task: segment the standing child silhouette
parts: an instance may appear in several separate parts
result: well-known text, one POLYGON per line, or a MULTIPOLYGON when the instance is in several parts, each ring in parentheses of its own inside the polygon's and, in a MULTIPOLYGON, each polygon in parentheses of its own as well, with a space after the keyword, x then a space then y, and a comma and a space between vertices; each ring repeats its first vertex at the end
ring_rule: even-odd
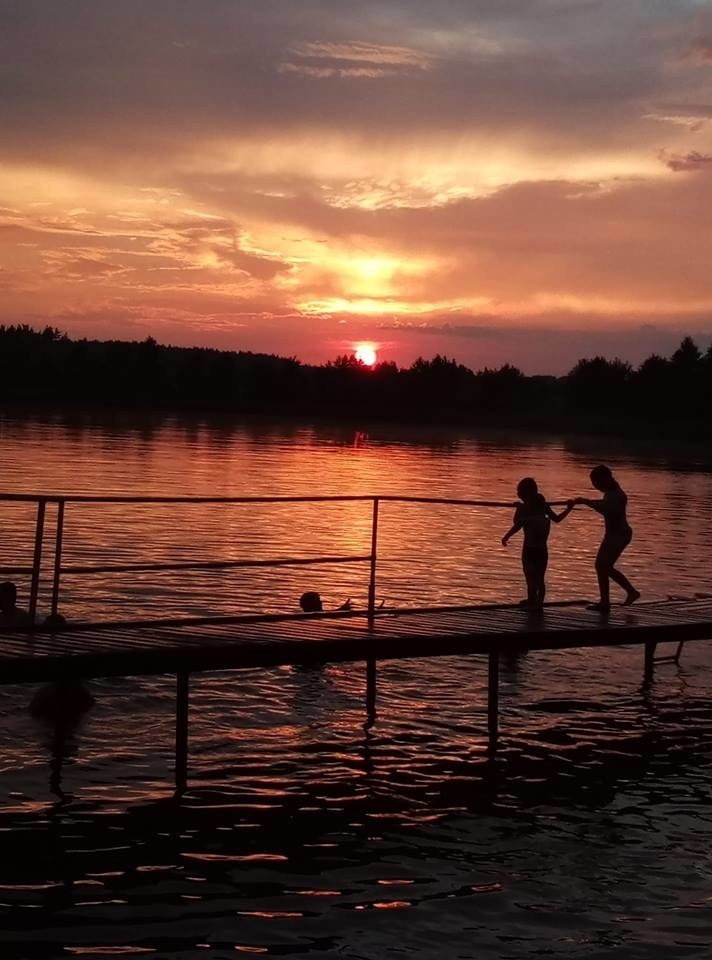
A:
POLYGON ((610 596, 609 579, 614 581, 626 591, 625 606, 639 600, 640 594, 623 574, 615 568, 615 564, 632 539, 632 531, 626 516, 627 496, 613 476, 609 467, 600 464, 591 470, 590 477, 592 485, 604 495, 600 501, 577 497, 573 503, 590 507, 603 516, 605 528, 604 536, 596 556, 595 565, 601 600, 589 607, 604 613, 610 611, 610 596))
POLYGON ((543 605, 546 590, 545 577, 548 561, 548 540, 551 521, 558 523, 570 513, 574 505, 573 501, 569 501, 564 511, 557 515, 540 492, 535 481, 532 477, 524 477, 517 486, 517 494, 521 501, 515 512, 512 526, 502 539, 502 545, 506 546, 510 538, 521 529, 523 532, 522 565, 527 587, 527 600, 520 601, 522 605, 540 609, 543 605))

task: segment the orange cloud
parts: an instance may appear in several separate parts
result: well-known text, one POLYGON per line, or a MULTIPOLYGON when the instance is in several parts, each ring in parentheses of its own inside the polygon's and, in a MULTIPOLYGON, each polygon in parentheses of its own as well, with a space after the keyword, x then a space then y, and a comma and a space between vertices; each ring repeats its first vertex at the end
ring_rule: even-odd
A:
POLYGON ((205 1, 199 8, 156 0, 152 4, 82 5, 70 19, 48 0, 36 0, 29 12, 10 11, 0 42, 5 82, 0 163, 0 322, 48 322, 99 335, 160 335, 181 342, 245 345, 323 359, 346 342, 378 340, 377 330, 402 322, 394 338, 404 359, 424 341, 471 351, 474 340, 458 332, 484 316, 498 335, 525 328, 572 330, 583 344, 583 328, 627 331, 642 324, 712 323, 708 270, 712 249, 706 213, 712 200, 712 178, 690 175, 710 169, 712 153, 707 62, 708 25, 693 0, 661 5, 600 0, 494 5, 488 0, 454 0, 441 9, 423 0, 356 7, 345 0, 313 0, 277 8, 205 1))

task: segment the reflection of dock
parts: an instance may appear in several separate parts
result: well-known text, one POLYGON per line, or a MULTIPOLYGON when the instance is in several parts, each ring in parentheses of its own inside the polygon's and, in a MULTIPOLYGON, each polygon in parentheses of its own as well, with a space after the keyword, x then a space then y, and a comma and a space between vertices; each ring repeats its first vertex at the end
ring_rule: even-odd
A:
POLYGON ((540 614, 507 605, 309 614, 95 625, 79 624, 58 633, 0 634, 0 683, 41 682, 73 677, 85 678, 166 674, 177 674, 176 749, 176 786, 183 790, 187 776, 188 712, 188 680, 190 673, 208 670, 262 668, 284 665, 348 662, 366 663, 368 722, 375 718, 376 662, 382 660, 480 654, 489 657, 488 730, 492 749, 497 741, 499 708, 499 657, 527 650, 640 645, 643 650, 643 675, 647 681, 653 676, 656 644, 712 638, 712 598, 647 603, 613 609, 608 616, 587 610, 582 603, 550 604, 540 614))

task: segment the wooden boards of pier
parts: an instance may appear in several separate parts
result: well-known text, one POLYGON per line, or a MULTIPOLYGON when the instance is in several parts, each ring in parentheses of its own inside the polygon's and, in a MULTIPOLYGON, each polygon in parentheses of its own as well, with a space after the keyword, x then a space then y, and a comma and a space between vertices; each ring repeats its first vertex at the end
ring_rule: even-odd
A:
POLYGON ((376 665, 379 660, 471 655, 488 655, 488 727, 490 750, 495 750, 499 725, 499 656, 529 650, 552 650, 579 647, 608 647, 635 644, 644 646, 644 681, 653 678, 656 644, 672 640, 680 645, 689 640, 712 639, 712 596, 691 600, 670 600, 613 608, 608 615, 587 609, 582 601, 546 605, 542 612, 511 605, 392 610, 327 614, 206 619, 199 621, 160 621, 149 623, 78 624, 56 633, 39 631, 29 634, 0 633, 0 684, 172 673, 176 675, 176 790, 181 793, 187 786, 189 711, 189 676, 192 672, 364 661, 366 665, 366 726, 373 724, 376 714, 376 665))
POLYGON ((93 625, 80 624, 57 633, 0 634, 0 684, 50 681, 62 676, 90 678, 269 667, 292 664, 378 660, 477 654, 505 654, 519 651, 625 645, 712 638, 712 597, 695 600, 668 601, 613 608, 607 616, 587 609, 582 602, 547 605, 543 612, 532 612, 517 606, 496 605, 422 610, 378 611, 372 619, 359 610, 340 617, 321 615, 219 619, 196 622, 93 625))

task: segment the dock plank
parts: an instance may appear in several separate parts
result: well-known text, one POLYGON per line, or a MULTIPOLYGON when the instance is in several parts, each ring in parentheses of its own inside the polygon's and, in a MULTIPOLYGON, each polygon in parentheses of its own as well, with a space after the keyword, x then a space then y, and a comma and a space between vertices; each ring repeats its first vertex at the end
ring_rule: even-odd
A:
POLYGON ((0 634, 0 683, 40 681, 68 675, 87 677, 140 675, 216 669, 242 669, 290 664, 482 654, 520 650, 610 646, 684 639, 712 639, 712 599, 676 600, 614 608, 606 615, 577 606, 550 605, 539 614, 514 606, 492 606, 420 610, 379 611, 371 623, 363 610, 342 618, 287 617, 266 622, 202 622, 197 624, 128 626, 96 624, 60 633, 0 634))

